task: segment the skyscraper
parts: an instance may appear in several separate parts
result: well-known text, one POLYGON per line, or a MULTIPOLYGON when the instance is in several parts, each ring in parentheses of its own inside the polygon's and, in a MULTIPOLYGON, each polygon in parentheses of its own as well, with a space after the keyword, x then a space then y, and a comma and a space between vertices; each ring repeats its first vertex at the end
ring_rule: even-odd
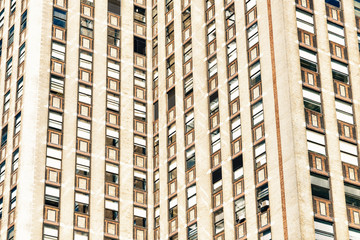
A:
POLYGON ((95 240, 102 239, 171 240, 318 239, 360 239, 360 177, 358 140, 360 119, 360 0, 75 0, 0 0, 0 107, 2 114, 0 161, 0 240, 95 240))

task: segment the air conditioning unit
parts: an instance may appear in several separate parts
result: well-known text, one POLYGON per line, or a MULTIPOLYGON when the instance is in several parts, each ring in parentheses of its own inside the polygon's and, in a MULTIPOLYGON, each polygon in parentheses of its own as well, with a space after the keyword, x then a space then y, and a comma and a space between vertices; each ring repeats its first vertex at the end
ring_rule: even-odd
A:
POLYGON ((269 200, 264 200, 266 201, 262 201, 259 205, 260 209, 263 209, 269 207, 269 200))

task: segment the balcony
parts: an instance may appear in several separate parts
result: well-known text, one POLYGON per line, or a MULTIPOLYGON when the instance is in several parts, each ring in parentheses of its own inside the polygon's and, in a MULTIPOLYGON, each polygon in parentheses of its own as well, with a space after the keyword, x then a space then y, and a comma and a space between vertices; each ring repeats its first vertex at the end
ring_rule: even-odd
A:
POLYGON ((229 63, 227 70, 228 68, 228 78, 232 78, 233 77, 237 74, 238 68, 237 60, 232 61, 230 64, 229 63))
POLYGON ((208 91, 211 92, 215 91, 217 89, 218 83, 217 75, 215 75, 215 76, 210 79, 209 78, 208 85, 208 91))
POLYGON ((317 197, 313 197, 313 206, 315 217, 321 219, 328 221, 333 221, 333 215, 332 204, 330 200, 325 199, 317 197))
POLYGON ((225 234, 226 233, 222 232, 216 235, 215 236, 215 240, 225 240, 225 234))
POLYGON ((90 179, 86 177, 81 177, 83 176, 76 175, 76 190, 81 192, 88 193, 89 193, 90 185, 90 179))
POLYGON ((175 141, 172 145, 168 146, 168 159, 170 159, 174 157, 175 157, 176 153, 176 143, 175 141))
POLYGON ((247 29, 253 22, 254 24, 255 20, 257 20, 257 8, 255 7, 254 6, 251 10, 246 13, 246 23, 247 29))
POLYGON ((177 190, 177 180, 175 179, 173 180, 172 181, 168 183, 168 195, 171 196, 175 194, 176 194, 177 190))
POLYGON ((166 21, 166 25, 167 25, 173 20, 174 16, 174 10, 173 9, 168 12, 167 11, 165 19, 166 21))
POLYGON ((235 26, 237 25, 233 24, 226 30, 226 41, 229 42, 235 38, 236 34, 236 28, 235 26))
POLYGON ((253 131, 253 145, 255 145, 262 141, 265 137, 264 122, 262 122, 262 123, 255 126, 252 131, 253 131))
POLYGON ((220 166, 221 162, 221 150, 218 150, 218 151, 211 155, 211 160, 212 166, 211 166, 213 170, 218 167, 220 166))
POLYGON ((213 18, 215 15, 215 5, 213 4, 210 8, 206 10, 206 21, 208 22, 213 19, 213 18))
POLYGON ((115 148, 116 147, 106 146, 106 160, 109 161, 115 162, 119 162, 119 149, 115 148))
POLYGON ((134 167, 139 169, 142 170, 146 170, 147 164, 147 160, 146 156, 135 154, 134 155, 134 167))
POLYGON ((147 130, 146 126, 146 122, 134 119, 134 129, 136 132, 142 134, 140 135, 145 135, 147 133, 146 128, 147 130))
POLYGON ((185 146, 187 147, 193 143, 194 143, 195 137, 195 133, 194 129, 192 130, 187 133, 186 132, 185 139, 185 146))
POLYGON ((248 59, 249 65, 251 65, 259 59, 259 54, 260 56, 259 49, 259 43, 257 43, 248 50, 248 59))
POLYGON ((196 174, 195 167, 192 168, 186 172, 186 184, 189 185, 193 183, 193 182, 196 178, 196 174))
POLYGON ((160 191, 158 190, 154 192, 154 204, 156 207, 159 203, 160 199, 160 191))
POLYGON ((134 53, 134 65, 139 68, 144 69, 146 68, 146 57, 140 54, 138 54, 134 53))
POLYGON ((177 231, 178 220, 176 216, 175 218, 169 221, 169 235, 173 235, 178 232, 177 231))
POLYGON ((192 32, 191 25, 189 26, 185 29, 183 31, 183 43, 187 42, 188 38, 189 40, 192 35, 192 32))
POLYGON ((169 124, 173 122, 174 120, 175 122, 176 114, 176 110, 174 106, 173 109, 172 107, 169 111, 168 109, 167 116, 167 123, 169 124))
POLYGON ((119 29, 120 27, 120 18, 121 20, 120 16, 117 15, 112 13, 108 12, 108 24, 111 25, 111 26, 119 29))
POLYGON ((347 63, 348 58, 347 49, 346 47, 336 43, 330 41, 330 53, 332 54, 332 58, 342 62, 345 63, 347 63))
POLYGON ((262 95, 262 86, 261 82, 259 82, 250 89, 250 93, 251 103, 252 104, 261 99, 262 95))
POLYGON ((211 116, 210 119, 210 127, 211 131, 219 125, 219 112, 217 112, 211 116))
POLYGON ((186 111, 192 107, 193 105, 194 100, 193 95, 193 93, 192 93, 186 97, 184 101, 185 101, 185 105, 184 108, 185 106, 185 111, 186 111))
POLYGON ((236 225, 235 224, 235 228, 236 240, 242 240, 246 239, 246 221, 243 222, 236 225))
POLYGON ((63 100, 64 100, 63 97, 56 94, 54 94, 50 93, 49 98, 50 96, 50 105, 49 107, 54 110, 62 112, 63 110, 64 105, 63 100))

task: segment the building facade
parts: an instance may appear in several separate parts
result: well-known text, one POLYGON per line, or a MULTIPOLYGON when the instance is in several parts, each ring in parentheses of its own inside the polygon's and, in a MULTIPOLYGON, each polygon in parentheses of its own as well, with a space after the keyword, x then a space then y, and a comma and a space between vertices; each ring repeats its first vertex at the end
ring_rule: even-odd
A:
POLYGON ((358 140, 360 119, 360 0, 65 0, 0 0, 0 81, 1 137, 0 160, 0 240, 96 240, 100 239, 173 240, 315 239, 360 240, 360 177, 358 140))

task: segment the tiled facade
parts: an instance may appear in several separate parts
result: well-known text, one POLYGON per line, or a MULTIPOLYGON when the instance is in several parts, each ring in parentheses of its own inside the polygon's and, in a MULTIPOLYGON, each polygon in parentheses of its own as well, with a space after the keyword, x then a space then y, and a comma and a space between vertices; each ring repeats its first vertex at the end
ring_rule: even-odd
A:
POLYGON ((143 240, 212 239, 217 240, 276 239, 360 240, 360 175, 358 142, 360 118, 360 0, 40 0, 0 0, 0 91, 2 108, 0 162, 0 240, 21 239, 65 240, 130 239, 143 240))

